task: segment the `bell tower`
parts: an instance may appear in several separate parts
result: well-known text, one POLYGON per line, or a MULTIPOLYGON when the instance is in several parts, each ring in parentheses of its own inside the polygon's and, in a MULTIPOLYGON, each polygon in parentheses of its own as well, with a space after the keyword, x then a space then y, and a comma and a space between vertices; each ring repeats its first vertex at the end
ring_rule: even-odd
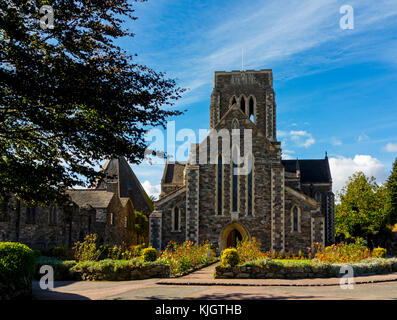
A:
POLYGON ((214 128, 233 104, 237 104, 241 109, 267 138, 272 142, 276 142, 276 111, 275 94, 273 88, 273 77, 271 69, 264 69, 257 71, 253 70, 228 72, 224 71, 216 71, 214 77, 214 87, 211 95, 210 116, 210 129, 214 128))

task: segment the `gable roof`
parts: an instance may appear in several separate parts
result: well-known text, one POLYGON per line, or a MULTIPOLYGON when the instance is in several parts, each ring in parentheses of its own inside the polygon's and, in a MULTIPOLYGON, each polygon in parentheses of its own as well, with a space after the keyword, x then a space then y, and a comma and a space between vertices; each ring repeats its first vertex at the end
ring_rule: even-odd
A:
POLYGON ((332 180, 329 168, 328 158, 323 159, 319 159, 295 160, 281 160, 286 172, 295 173, 298 167, 300 171, 301 181, 303 183, 328 183, 332 182, 332 180))
POLYGON ((115 194, 113 192, 109 192, 104 190, 68 190, 67 193, 70 197, 72 201, 81 207, 88 205, 92 206, 94 208, 107 208, 115 194))
POLYGON ((118 182, 118 192, 120 198, 124 198, 129 197, 131 200, 135 209, 142 212, 147 213, 151 212, 153 210, 153 206, 152 202, 147 194, 125 158, 121 157, 122 158, 114 158, 106 162, 104 166, 103 171, 108 178, 99 182, 96 188, 98 190, 102 189, 106 189, 106 182, 118 182))

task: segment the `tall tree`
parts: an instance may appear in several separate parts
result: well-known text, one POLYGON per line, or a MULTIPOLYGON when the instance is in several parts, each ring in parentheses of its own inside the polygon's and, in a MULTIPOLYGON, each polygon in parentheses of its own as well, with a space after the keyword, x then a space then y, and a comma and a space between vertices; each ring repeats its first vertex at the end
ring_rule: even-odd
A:
POLYGON ((121 38, 128 39, 134 35, 123 27, 125 20, 135 20, 134 11, 135 1, 125 0, 80 0, 24 1, 0 1, 0 197, 10 193, 29 204, 47 204, 54 200, 63 201, 65 189, 75 185, 85 185, 99 177, 98 163, 110 156, 125 156, 132 164, 143 160, 146 146, 144 132, 154 126, 164 126, 167 118, 181 113, 170 108, 183 92, 174 81, 163 74, 136 63, 133 56, 115 44, 115 40, 121 38))
POLYGON ((390 175, 388 178, 386 185, 387 190, 388 194, 388 203, 387 203, 390 219, 390 224, 393 225, 397 222, 397 158, 396 158, 393 164, 392 170, 390 175))
POLYGON ((385 206, 387 195, 386 187, 377 185, 374 177, 367 178, 363 172, 357 172, 351 176, 339 194, 340 202, 336 207, 335 222, 336 235, 344 234, 347 237, 355 237, 359 236, 364 237, 375 235, 383 231, 386 227, 389 221, 388 213, 385 206))

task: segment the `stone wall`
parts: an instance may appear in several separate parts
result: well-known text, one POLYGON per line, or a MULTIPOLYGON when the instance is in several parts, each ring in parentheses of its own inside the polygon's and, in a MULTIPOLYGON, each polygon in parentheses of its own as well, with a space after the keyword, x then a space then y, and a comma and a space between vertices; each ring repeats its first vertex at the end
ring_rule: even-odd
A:
POLYGON ((217 266, 215 272, 215 278, 218 279, 287 279, 315 278, 324 278, 329 277, 329 270, 325 268, 307 267, 293 267, 295 268, 278 267, 272 268, 256 266, 232 267, 225 267, 217 266))
POLYGON ((95 232, 95 211, 91 208, 80 208, 76 205, 71 205, 63 207, 54 206, 46 207, 39 207, 32 209, 28 208, 12 197, 9 202, 7 216, 8 217, 0 222, 0 241, 10 241, 23 243, 34 249, 47 250, 54 246, 72 246, 74 242, 81 240, 86 234, 95 232))

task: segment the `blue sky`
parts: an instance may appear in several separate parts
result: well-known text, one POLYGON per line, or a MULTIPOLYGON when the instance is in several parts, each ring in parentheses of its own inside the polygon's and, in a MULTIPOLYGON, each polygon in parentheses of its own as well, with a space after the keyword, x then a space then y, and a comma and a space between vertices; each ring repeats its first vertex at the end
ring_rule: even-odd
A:
MULTIPOLYGON (((181 110, 187 110, 184 115, 175 118, 176 131, 186 128, 194 130, 198 134, 198 129, 208 129, 210 97, 212 89, 214 71, 223 70, 229 71, 241 69, 241 51, 244 47, 244 69, 272 69, 276 94, 278 139, 282 144, 284 158, 322 158, 328 150, 334 183, 334 191, 339 190, 348 176, 358 169, 375 176, 381 184, 389 173, 393 161, 397 154, 397 2, 393 0, 356 0, 352 1, 322 0, 272 0, 262 1, 234 0, 202 1, 180 0, 151 0, 136 5, 138 20, 126 24, 136 35, 133 39, 121 40, 119 44, 129 52, 138 54, 137 62, 166 73, 168 77, 176 78, 179 85, 189 89, 175 107, 181 110), (344 30, 340 28, 339 21, 343 15, 339 11, 340 7, 347 4, 354 8, 354 30, 344 30)), ((132 167, 148 192, 157 196, 164 166, 144 164, 132 167)))

